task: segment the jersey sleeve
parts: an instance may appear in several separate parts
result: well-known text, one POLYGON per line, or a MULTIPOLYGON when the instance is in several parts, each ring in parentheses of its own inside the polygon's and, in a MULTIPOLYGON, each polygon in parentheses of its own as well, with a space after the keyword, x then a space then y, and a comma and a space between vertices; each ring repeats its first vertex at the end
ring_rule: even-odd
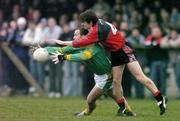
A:
POLYGON ((57 51, 64 54, 72 53, 76 53, 83 50, 85 48, 75 48, 71 46, 68 46, 64 47, 45 47, 49 54, 50 55, 53 53, 57 52, 57 51))
POLYGON ((77 62, 84 61, 88 60, 92 58, 92 53, 90 51, 84 50, 86 51, 82 51, 78 53, 70 54, 65 55, 65 57, 67 61, 76 61, 77 62))
POLYGON ((96 26, 92 28, 87 35, 78 40, 73 40, 72 43, 73 47, 84 47, 84 46, 92 44, 98 41, 98 37, 97 26, 96 26))
POLYGON ((65 55, 67 61, 85 61, 90 59, 98 52, 95 51, 94 44, 90 45, 83 50, 72 54, 69 54, 65 55))

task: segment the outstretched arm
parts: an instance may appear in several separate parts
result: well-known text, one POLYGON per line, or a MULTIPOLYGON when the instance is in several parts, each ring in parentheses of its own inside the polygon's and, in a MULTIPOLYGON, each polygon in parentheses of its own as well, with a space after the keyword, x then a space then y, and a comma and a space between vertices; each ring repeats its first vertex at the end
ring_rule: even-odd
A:
POLYGON ((86 50, 79 53, 69 54, 67 54, 65 56, 65 60, 69 61, 73 61, 77 62, 84 61, 88 60, 92 58, 92 53, 89 51, 86 50))
POLYGON ((96 28, 95 28, 91 30, 90 31, 87 35, 82 37, 82 38, 71 41, 66 41, 58 40, 54 40, 57 44, 62 45, 67 45, 72 46, 77 48, 78 47, 83 47, 89 45, 93 43, 95 43, 99 41, 98 38, 98 36, 96 28))
POLYGON ((80 51, 76 51, 75 53, 62 54, 62 53, 55 51, 57 52, 52 53, 52 61, 56 64, 64 60, 75 62, 85 61, 90 59, 92 58, 95 53, 96 55, 96 51, 93 51, 93 46, 90 46, 85 49, 80 51))
POLYGON ((72 46, 72 41, 66 41, 58 40, 54 40, 57 44, 62 45, 68 46, 72 46))
POLYGON ((92 58, 92 53, 90 51, 86 50, 84 51, 82 51, 78 53, 71 54, 67 54, 65 55, 59 52, 56 52, 52 53, 52 60, 54 63, 55 64, 56 64, 64 60, 76 62, 84 61, 88 60, 92 58))
POLYGON ((82 48, 74 48, 71 46, 68 46, 64 47, 46 47, 46 49, 51 56, 52 53, 59 52, 65 54, 72 53, 76 53, 84 49, 82 48))

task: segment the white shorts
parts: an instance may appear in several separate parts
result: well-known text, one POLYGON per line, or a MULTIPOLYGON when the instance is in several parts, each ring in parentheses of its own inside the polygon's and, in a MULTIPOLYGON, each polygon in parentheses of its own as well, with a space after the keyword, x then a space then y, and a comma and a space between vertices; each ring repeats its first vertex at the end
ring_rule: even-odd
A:
POLYGON ((106 91, 113 88, 112 83, 112 75, 108 74, 110 75, 107 74, 99 75, 94 74, 94 79, 96 84, 94 85, 97 87, 105 91, 106 91))

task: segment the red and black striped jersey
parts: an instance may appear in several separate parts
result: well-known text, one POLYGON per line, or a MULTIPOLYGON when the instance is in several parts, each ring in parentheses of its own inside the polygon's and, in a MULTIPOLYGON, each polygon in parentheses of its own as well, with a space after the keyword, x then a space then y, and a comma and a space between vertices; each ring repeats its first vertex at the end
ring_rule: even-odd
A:
POLYGON ((110 23, 103 20, 99 19, 97 23, 93 26, 90 29, 88 34, 82 38, 78 40, 74 40, 72 44, 73 44, 73 47, 82 47, 93 43, 100 42, 101 42, 101 43, 105 48, 107 50, 110 52, 113 52, 119 50, 124 45, 125 41, 124 37, 123 37, 117 29, 111 24, 110 23))

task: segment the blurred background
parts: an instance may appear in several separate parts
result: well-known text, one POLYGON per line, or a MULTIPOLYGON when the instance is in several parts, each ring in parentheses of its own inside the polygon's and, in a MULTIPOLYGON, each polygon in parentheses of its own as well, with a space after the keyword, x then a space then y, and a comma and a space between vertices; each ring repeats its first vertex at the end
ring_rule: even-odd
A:
MULTIPOLYGON (((35 88, 30 84, 26 80, 12 61, 7 55, 3 47, 9 47, 25 66, 36 81, 36 82, 43 90, 46 96, 50 98, 59 98, 63 96, 82 96, 86 97, 89 92, 94 85, 93 74, 86 69, 83 64, 66 62, 55 65, 50 61, 45 63, 39 63, 33 59, 29 51, 31 45, 38 43, 42 46, 49 45, 56 45, 50 39, 72 40, 74 30, 76 29, 79 23, 78 21, 78 17, 80 13, 90 8, 95 11, 98 17, 110 22, 125 36, 126 40, 132 44, 137 51, 138 59, 144 71, 155 83, 164 95, 180 99, 180 36, 179 32, 180 28, 180 13, 179 11, 180 1, 178 0, 101 0, 22 0, 0 0, 0 96, 8 96, 25 95, 40 96, 35 88)), ((151 97, 148 91, 131 76, 127 69, 124 70, 123 83, 124 94, 126 97, 139 98, 151 97)))

